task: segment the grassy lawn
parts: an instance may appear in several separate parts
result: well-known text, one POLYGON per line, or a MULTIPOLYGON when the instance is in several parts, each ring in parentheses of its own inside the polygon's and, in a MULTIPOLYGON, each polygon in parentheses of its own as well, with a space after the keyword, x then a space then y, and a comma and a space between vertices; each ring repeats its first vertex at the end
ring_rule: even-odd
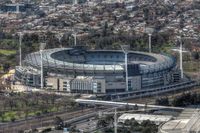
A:
POLYGON ((183 62, 183 69, 187 72, 198 72, 200 69, 200 63, 199 63, 196 61, 189 61, 187 62, 183 62))
POLYGON ((6 121, 11 121, 12 118, 18 119, 17 118, 15 118, 19 116, 16 116, 16 112, 14 111, 10 111, 5 113, 4 113, 2 117, 0 118, 1 122, 3 119, 4 123, 6 121))
POLYGON ((0 54, 6 55, 7 56, 11 55, 16 54, 16 50, 8 50, 0 49, 0 54))
MULTIPOLYGON (((26 117, 31 117, 40 115, 45 114, 41 111, 43 110, 38 110, 40 109, 32 111, 27 112, 27 114, 23 111, 8 111, 4 113, 3 114, 0 118, 0 122, 8 122, 13 120, 11 119, 17 120, 21 119, 25 119, 26 115, 28 116, 26 117)), ((62 109, 57 110, 57 108, 55 107, 51 107, 47 109, 47 112, 49 113, 58 112, 56 111, 61 111, 62 109)))

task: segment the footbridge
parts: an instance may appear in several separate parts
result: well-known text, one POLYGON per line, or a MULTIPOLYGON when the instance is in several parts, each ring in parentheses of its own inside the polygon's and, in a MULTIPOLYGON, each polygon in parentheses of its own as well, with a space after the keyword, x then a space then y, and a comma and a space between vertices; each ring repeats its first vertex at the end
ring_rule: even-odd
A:
POLYGON ((153 105, 141 104, 135 103, 119 102, 106 101, 96 100, 79 99, 78 99, 76 99, 76 102, 81 104, 94 105, 101 105, 106 106, 110 106, 114 107, 112 106, 118 107, 125 106, 129 105, 127 106, 132 107, 130 106, 135 107, 137 105, 139 107, 143 108, 158 109, 166 109, 173 110, 177 110, 181 111, 185 109, 181 107, 162 106, 157 105, 153 105))

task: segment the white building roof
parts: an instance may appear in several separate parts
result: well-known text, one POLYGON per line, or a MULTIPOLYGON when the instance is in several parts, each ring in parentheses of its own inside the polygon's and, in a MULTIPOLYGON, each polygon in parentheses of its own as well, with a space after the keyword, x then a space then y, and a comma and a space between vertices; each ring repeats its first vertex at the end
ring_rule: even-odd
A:
POLYGON ((170 121, 168 120, 172 119, 172 116, 164 115, 157 115, 141 114, 132 114, 124 113, 126 114, 122 114, 118 119, 118 122, 120 122, 124 123, 126 120, 130 120, 134 118, 136 121, 140 123, 141 122, 147 120, 149 120, 156 123, 157 124, 159 124, 163 122, 170 121))

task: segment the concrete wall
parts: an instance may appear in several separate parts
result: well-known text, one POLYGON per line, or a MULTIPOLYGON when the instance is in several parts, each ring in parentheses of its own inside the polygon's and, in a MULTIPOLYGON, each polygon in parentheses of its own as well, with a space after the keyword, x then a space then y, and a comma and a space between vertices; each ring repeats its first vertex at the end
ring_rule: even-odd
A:
POLYGON ((48 89, 52 89, 59 90, 58 82, 58 78, 54 77, 49 77, 45 79, 46 81, 46 86, 48 89))
POLYGON ((129 77, 129 81, 131 81, 131 86, 132 90, 140 90, 141 88, 141 76, 135 76, 133 77, 129 77))
MULTIPOLYGON (((106 93, 106 84, 105 79, 94 79, 94 82, 96 82, 98 86, 98 83, 102 84, 101 85, 100 92, 102 93, 106 93)), ((98 88, 97 87, 97 89, 98 89, 98 88)))

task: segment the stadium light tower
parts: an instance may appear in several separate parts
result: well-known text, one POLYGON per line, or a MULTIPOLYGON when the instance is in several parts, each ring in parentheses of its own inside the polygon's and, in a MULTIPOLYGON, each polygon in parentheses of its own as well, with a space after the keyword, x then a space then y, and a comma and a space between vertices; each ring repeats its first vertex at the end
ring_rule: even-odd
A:
POLYGON ((147 33, 149 37, 148 46, 149 44, 148 49, 149 47, 149 53, 153 52, 152 51, 152 47, 150 46, 152 46, 151 42, 152 34, 154 31, 154 29, 152 28, 147 27, 149 28, 145 28, 145 33, 147 33))
POLYGON ((73 5, 77 5, 78 3, 78 1, 77 0, 73 0, 73 5))
POLYGON ((117 125, 118 127, 117 122, 117 108, 115 108, 114 119, 114 133, 117 133, 117 125))
POLYGON ((22 43, 22 39, 23 35, 22 32, 19 32, 19 48, 20 60, 19 65, 22 66, 22 51, 21 47, 22 43))
POLYGON ((62 48, 61 39, 63 38, 64 34, 60 33, 55 36, 59 39, 58 40, 60 45, 62 48))
POLYGON ((16 5, 16 13, 19 14, 20 13, 20 9, 18 8, 20 8, 20 4, 18 2, 16 5))
POLYGON ((73 32, 72 35, 74 38, 74 46, 78 45, 77 44, 77 32, 75 28, 72 32, 73 32))
POLYGON ((127 67, 128 61, 128 57, 129 47, 130 49, 129 45, 122 45, 121 48, 123 52, 125 55, 125 60, 124 58, 125 62, 125 66, 126 80, 126 91, 130 90, 128 88, 128 65, 127 67))
POLYGON ((74 46, 78 45, 77 44, 77 33, 75 33, 73 34, 74 40, 74 46))
POLYGON ((182 37, 181 36, 177 36, 178 40, 180 43, 180 47, 179 51, 180 57, 180 66, 181 76, 181 80, 183 77, 183 62, 182 55, 183 51, 182 46, 182 37))
POLYGON ((46 45, 46 43, 41 43, 40 45, 40 49, 41 63, 41 88, 42 90, 44 86, 43 82, 44 84, 43 80, 44 82, 43 77, 43 51, 46 45))

